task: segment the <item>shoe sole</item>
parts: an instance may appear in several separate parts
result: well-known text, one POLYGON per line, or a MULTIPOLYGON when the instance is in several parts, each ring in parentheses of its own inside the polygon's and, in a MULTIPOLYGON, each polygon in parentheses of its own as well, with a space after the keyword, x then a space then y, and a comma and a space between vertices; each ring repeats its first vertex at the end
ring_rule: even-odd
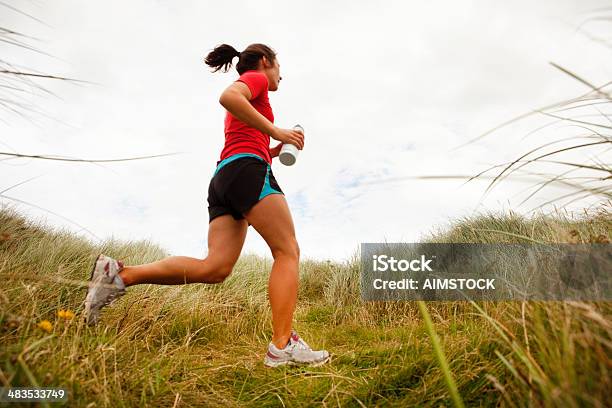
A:
POLYGON ((307 362, 300 362, 289 360, 285 360, 287 361, 280 362, 274 365, 271 365, 267 364, 264 360, 264 366, 270 368, 274 368, 287 365, 290 366, 298 366, 317 367, 323 365, 331 360, 331 355, 328 356, 328 357, 323 360, 316 362, 309 363, 307 362))
POLYGON ((92 288, 91 284, 93 279, 94 273, 96 269, 99 258, 100 260, 101 254, 96 257, 96 258, 91 269, 89 280, 88 279, 89 284, 87 288, 87 295, 89 295, 90 291, 91 287, 92 288))
MULTIPOLYGON (((98 264, 99 259, 103 256, 103 254, 99 254, 96 258, 93 264, 90 274, 88 289, 87 290, 85 302, 88 300, 88 297, 92 288, 91 283, 92 283, 95 271, 98 264)), ((85 315, 86 321, 88 325, 93 325, 97 322, 89 321, 89 315, 91 312, 88 308, 86 303, 85 310, 85 315)))
POLYGON ((89 281, 90 281, 94 278, 93 277, 97 264, 98 261, 102 255, 103 254, 99 254, 95 260, 93 264, 93 266, 90 275, 89 281))

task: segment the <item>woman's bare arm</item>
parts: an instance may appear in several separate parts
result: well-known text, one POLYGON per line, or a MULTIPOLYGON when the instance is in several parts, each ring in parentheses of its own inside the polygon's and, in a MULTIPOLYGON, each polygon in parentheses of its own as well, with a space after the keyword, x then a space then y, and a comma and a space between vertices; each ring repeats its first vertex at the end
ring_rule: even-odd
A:
POLYGON ((279 141, 296 145, 300 150, 304 146, 303 135, 299 132, 287 129, 280 129, 254 108, 249 102, 252 97, 250 90, 245 83, 237 81, 224 90, 219 99, 220 104, 237 119, 279 141))
POLYGON ((222 93, 219 99, 220 104, 236 118, 250 126, 257 129, 266 134, 273 136, 275 126, 264 116, 255 109, 249 102, 251 98, 251 92, 247 85, 242 82, 234 82, 222 93))

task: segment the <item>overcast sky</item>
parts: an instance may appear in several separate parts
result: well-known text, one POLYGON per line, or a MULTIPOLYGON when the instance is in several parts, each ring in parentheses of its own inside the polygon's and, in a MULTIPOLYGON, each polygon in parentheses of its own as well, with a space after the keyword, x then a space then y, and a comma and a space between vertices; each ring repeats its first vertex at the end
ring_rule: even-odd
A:
MULTIPOLYGON (((523 212, 568 190, 544 189, 538 197, 519 207, 527 183, 504 181, 480 202, 488 181, 397 179, 428 175, 473 175, 489 166, 510 160, 533 147, 577 130, 557 125, 524 139, 528 132, 550 121, 542 118, 523 121, 458 150, 452 149, 518 114, 587 92, 588 88, 548 64, 552 61, 600 85, 612 79, 611 51, 575 30, 592 10, 608 5, 602 1, 444 1, 418 2, 394 1, 223 2, 134 0, 126 1, 23 1, 9 3, 42 21, 37 21, 0 5, 0 26, 37 37, 27 42, 52 56, 38 54, 7 44, 0 44, 0 58, 28 69, 94 82, 83 84, 38 80, 57 96, 36 92, 18 97, 45 114, 28 113, 29 120, 0 109, 0 150, 104 160, 182 151, 179 155, 130 162, 93 165, 25 159, 0 161, 0 190, 35 176, 42 176, 5 192, 7 196, 30 202, 73 220, 100 237, 127 240, 150 239, 173 254, 202 257, 206 254, 208 225, 207 188, 223 146, 224 109, 218 102, 219 95, 238 75, 234 67, 229 73, 211 73, 201 60, 215 46, 225 42, 241 50, 258 41, 277 50, 283 80, 278 91, 269 94, 277 126, 288 128, 299 122, 305 129, 305 147, 294 166, 286 167, 274 159, 273 170, 292 211, 303 258, 345 260, 355 253, 360 242, 400 241, 411 242, 457 218, 488 210, 523 212)), ((77 232, 80 228, 44 211, 19 204, 23 214, 77 232)), ((243 251, 270 255, 265 242, 251 227, 243 251)), ((586 155, 572 157, 586 163, 586 155)))

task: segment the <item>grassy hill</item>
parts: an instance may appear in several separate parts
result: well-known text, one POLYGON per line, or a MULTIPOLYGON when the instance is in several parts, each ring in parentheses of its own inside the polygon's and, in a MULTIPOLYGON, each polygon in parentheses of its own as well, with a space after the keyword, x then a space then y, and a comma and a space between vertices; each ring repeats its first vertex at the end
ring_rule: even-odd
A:
MULTIPOLYGON (((152 262, 168 255, 154 243, 109 241, 97 246, 68 232, 28 221, 8 206, 0 211, 0 382, 6 386, 62 386, 71 390, 71 406, 292 406, 438 406, 452 403, 421 314, 415 302, 364 302, 360 299, 358 258, 343 264, 303 260, 295 327, 311 345, 328 349, 333 357, 330 365, 314 368, 287 367, 273 370, 263 366, 262 359, 272 333, 266 287, 272 260, 250 255, 242 256, 229 279, 218 285, 195 284, 178 286, 141 285, 129 288, 126 296, 104 311, 101 323, 93 328, 85 326, 80 318, 87 280, 94 257, 101 252, 122 259, 128 264, 152 262)), ((609 402, 612 338, 611 304, 604 302, 503 302, 429 302, 427 306, 460 394, 466 405, 539 406, 606 406, 609 402)), ((606 210, 573 220, 563 215, 525 219, 515 214, 489 214, 460 219, 431 234, 428 242, 524 242, 525 237, 548 242, 606 242, 612 233, 612 216, 606 210)))

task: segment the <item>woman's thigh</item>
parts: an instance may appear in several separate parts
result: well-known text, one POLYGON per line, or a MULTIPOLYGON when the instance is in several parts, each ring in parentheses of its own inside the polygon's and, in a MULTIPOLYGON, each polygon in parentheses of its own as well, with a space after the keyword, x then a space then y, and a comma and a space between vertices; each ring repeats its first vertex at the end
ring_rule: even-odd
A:
POLYGON ((244 214, 246 219, 264 239, 274 254, 278 252, 284 252, 299 256, 299 250, 296 239, 294 225, 290 211, 284 195, 282 194, 269 194, 259 201, 244 214))
POLYGON ((229 213, 215 218, 209 223, 208 236, 208 254, 207 259, 213 261, 221 266, 233 266, 238 259, 240 254, 247 234, 248 224, 245 219, 235 220, 229 213))

